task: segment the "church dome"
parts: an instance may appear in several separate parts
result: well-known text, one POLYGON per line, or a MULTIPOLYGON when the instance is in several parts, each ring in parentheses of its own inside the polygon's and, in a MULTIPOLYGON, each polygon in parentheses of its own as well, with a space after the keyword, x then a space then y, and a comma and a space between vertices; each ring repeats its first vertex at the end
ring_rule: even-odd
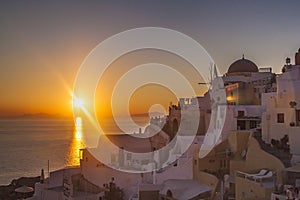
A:
POLYGON ((244 55, 243 58, 238 60, 231 64, 227 72, 228 73, 232 73, 249 72, 258 72, 258 68, 256 64, 249 60, 244 58, 244 55))

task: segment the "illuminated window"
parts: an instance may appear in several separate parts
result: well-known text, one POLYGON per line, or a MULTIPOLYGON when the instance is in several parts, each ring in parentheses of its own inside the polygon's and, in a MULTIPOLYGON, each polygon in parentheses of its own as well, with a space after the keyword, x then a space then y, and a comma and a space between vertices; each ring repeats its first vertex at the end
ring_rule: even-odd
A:
POLYGON ((79 152, 79 157, 82 161, 83 157, 83 152, 82 148, 79 152))

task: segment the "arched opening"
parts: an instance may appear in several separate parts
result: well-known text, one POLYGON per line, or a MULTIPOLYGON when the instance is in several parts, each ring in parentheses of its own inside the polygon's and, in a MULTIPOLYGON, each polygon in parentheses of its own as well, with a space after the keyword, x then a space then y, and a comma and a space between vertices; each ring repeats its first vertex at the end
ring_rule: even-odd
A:
POLYGON ((166 196, 167 200, 172 200, 173 198, 171 190, 167 190, 166 196))

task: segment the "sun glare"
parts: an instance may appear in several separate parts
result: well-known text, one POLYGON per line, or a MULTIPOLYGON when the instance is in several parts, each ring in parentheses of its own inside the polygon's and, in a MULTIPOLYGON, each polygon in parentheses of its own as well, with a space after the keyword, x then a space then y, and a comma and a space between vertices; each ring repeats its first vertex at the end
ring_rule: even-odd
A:
POLYGON ((75 97, 74 96, 73 102, 74 106, 78 108, 83 108, 84 104, 84 101, 82 99, 75 97))

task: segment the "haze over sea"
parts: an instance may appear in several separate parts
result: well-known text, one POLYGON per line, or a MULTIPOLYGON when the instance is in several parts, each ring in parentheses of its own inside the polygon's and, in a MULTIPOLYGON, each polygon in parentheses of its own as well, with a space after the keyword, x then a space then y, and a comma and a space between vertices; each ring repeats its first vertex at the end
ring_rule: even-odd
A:
MULTIPOLYGON (((47 177, 48 159, 50 164, 50 172, 62 168, 66 166, 79 165, 79 149, 84 147, 80 139, 76 137, 74 122, 72 119, 52 118, 53 119, 43 118, 2 118, 0 121, 0 185, 8 184, 14 179, 25 176, 28 177, 35 176, 39 176, 42 168, 45 170, 45 174, 47 177)), ((146 125, 149 121, 149 117, 141 116, 138 120, 140 125, 142 123, 146 125)), ((106 120, 107 126, 111 124, 110 120, 106 120)), ((112 126, 110 130, 114 130, 112 126)))

